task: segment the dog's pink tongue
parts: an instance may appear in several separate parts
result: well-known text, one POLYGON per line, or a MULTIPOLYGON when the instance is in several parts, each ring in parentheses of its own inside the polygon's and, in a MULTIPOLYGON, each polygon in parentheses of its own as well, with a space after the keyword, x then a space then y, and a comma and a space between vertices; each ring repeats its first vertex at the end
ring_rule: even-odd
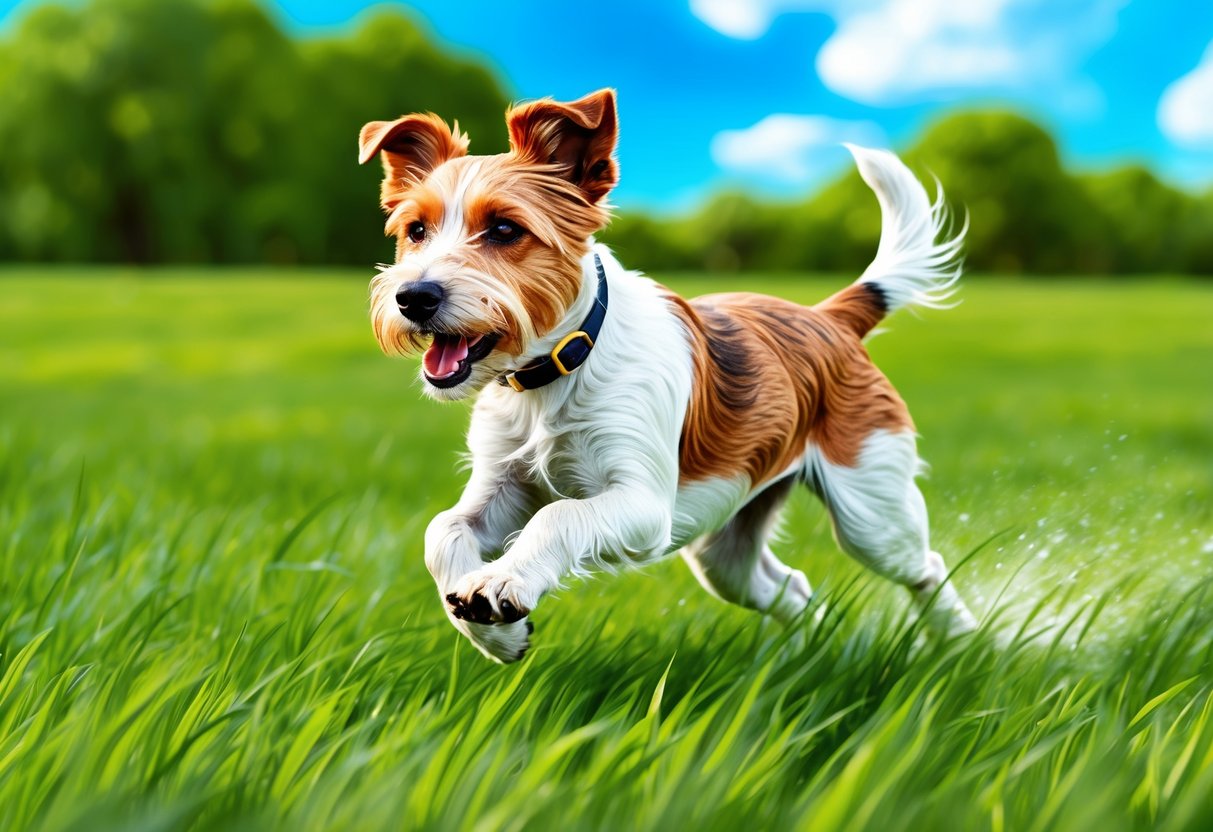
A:
POLYGON ((464 336, 436 335, 432 343, 423 356, 423 363, 426 373, 433 378, 442 378, 449 377, 457 371, 459 363, 468 357, 468 342, 464 336))

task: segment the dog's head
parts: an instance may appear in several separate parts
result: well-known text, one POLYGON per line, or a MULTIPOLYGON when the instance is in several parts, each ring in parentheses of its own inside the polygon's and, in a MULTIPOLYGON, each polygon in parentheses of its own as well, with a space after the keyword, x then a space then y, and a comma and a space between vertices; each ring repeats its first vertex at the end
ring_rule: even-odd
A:
POLYGON ((424 350, 422 372, 426 391, 435 398, 453 400, 473 394, 498 375, 519 367, 530 346, 560 324, 582 288, 581 260, 588 250, 590 237, 610 219, 606 196, 618 180, 614 153, 618 129, 614 95, 608 88, 568 104, 544 99, 513 108, 506 115, 511 151, 495 156, 468 156, 468 138, 433 114, 417 114, 365 125, 360 133, 360 162, 381 154, 385 175, 380 192, 387 234, 396 238, 396 263, 383 269, 371 285, 371 314, 376 337, 384 351, 392 355, 424 350))

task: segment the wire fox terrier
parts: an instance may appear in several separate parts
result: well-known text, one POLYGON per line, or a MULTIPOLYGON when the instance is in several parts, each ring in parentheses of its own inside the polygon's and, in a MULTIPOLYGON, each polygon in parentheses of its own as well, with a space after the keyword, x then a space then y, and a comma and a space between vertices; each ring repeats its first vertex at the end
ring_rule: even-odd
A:
POLYGON ((678 551, 704 587, 719 598, 792 622, 811 601, 809 581, 773 554, 767 542, 779 510, 796 482, 808 486, 826 506, 840 547, 869 569, 908 588, 934 630, 952 634, 974 629, 974 620, 950 582, 942 556, 930 549, 926 505, 914 481, 920 466, 914 428, 905 403, 870 358, 861 340, 889 313, 905 305, 939 306, 948 298, 959 275, 958 254, 963 231, 949 238, 941 193, 936 202, 891 152, 849 147, 882 209, 883 225, 876 257, 857 282, 812 307, 750 292, 716 294, 688 300, 622 265, 593 237, 610 219, 607 195, 617 182, 615 93, 604 89, 570 104, 544 99, 513 108, 506 114, 511 150, 496 156, 469 156, 467 137, 430 113, 366 124, 360 134, 360 162, 380 154, 385 172, 380 195, 397 256, 371 283, 371 315, 376 338, 388 354, 422 352, 421 376, 426 394, 447 402, 476 396, 467 440, 472 462, 469 481, 455 506, 436 515, 425 533, 425 559, 451 622, 487 657, 505 663, 523 657, 534 628, 527 619, 542 597, 570 577, 646 563, 678 551))

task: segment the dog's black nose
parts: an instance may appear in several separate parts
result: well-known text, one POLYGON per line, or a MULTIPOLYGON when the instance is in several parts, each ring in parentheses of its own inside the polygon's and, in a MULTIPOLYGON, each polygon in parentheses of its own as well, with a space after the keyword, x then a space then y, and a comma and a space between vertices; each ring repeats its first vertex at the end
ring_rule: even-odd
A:
POLYGON ((433 317, 441 304, 444 297, 444 292, 439 284, 431 281, 422 281, 402 287, 396 294, 396 299, 402 315, 416 323, 421 323, 433 317))

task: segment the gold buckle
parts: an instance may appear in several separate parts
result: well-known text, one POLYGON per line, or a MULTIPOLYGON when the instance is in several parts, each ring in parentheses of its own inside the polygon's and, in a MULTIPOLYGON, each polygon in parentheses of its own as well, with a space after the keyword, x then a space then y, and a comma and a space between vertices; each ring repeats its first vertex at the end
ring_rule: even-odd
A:
POLYGON ((516 379, 515 373, 510 373, 505 377, 508 384, 511 388, 520 393, 525 392, 526 388, 516 379))
POLYGON ((589 348, 593 348, 594 342, 586 332, 578 330, 566 335, 551 351, 550 356, 556 367, 559 373, 564 377, 568 375, 573 371, 566 368, 559 358, 559 352, 575 339, 580 338, 584 340, 589 348))

